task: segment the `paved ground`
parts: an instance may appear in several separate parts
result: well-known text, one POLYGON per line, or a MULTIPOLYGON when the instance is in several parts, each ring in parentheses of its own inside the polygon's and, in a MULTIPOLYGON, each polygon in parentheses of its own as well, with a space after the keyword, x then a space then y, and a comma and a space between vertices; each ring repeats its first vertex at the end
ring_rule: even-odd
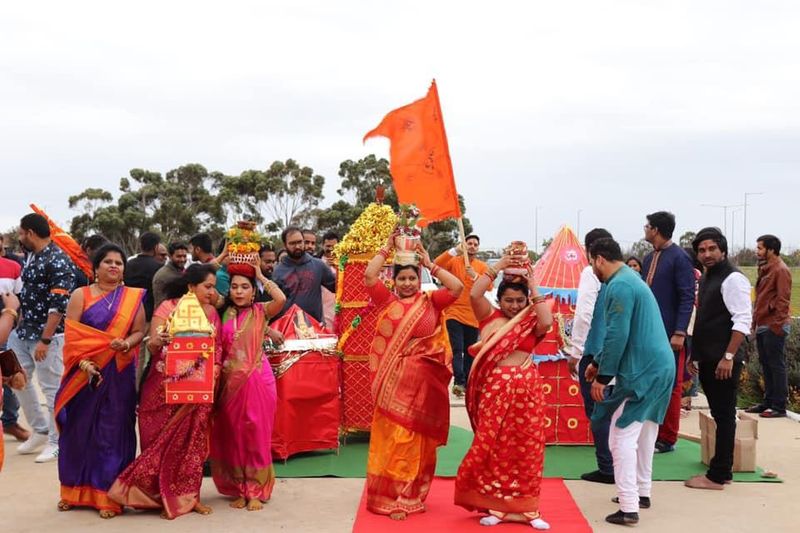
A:
MULTIPOLYGON (((188 515, 168 523, 153 512, 129 512, 110 521, 100 520, 94 511, 78 510, 62 513, 56 511, 58 496, 57 468, 55 464, 34 464, 32 456, 20 456, 15 453, 16 442, 6 439, 6 464, 0 476, 0 507, 4 532, 138 531, 165 531, 198 533, 208 531, 246 531, 251 530, 299 532, 347 532, 351 530, 364 481, 360 479, 298 479, 278 480, 270 503, 260 513, 229 509, 226 500, 218 495, 209 479, 205 480, 202 492, 205 503, 210 504, 215 512, 210 516, 188 515)), ((640 532, 751 531, 785 532, 798 530, 796 515, 798 487, 800 480, 800 423, 781 419, 760 421, 759 427, 758 456, 760 465, 776 472, 786 481, 782 484, 733 484, 722 492, 689 490, 677 482, 659 482, 654 485, 653 508, 641 512, 640 532)), ((614 494, 614 487, 567 480, 567 485, 595 531, 621 531, 620 527, 606 524, 602 517, 617 509, 609 500, 614 494)), ((463 405, 452 406, 452 422, 463 427, 469 427, 463 405)), ((698 433, 697 412, 682 420, 682 432, 698 433)))

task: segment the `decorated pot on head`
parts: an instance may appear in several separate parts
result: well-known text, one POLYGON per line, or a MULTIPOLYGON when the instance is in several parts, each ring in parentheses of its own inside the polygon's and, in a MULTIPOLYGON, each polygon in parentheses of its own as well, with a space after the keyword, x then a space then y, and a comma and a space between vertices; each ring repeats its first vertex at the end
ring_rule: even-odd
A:
POLYGON ((401 265, 418 265, 419 260, 417 249, 421 241, 421 231, 417 225, 420 215, 419 210, 413 205, 409 205, 401 204, 397 228, 399 233, 395 238, 395 245, 394 264, 401 265))
POLYGON ((252 278, 255 274, 252 264, 259 259, 259 252, 261 245, 261 237, 255 229, 256 223, 252 221, 238 221, 237 225, 227 231, 228 271, 230 275, 239 274, 252 278))
POLYGON ((504 250, 504 254, 511 256, 513 260, 511 265, 507 267, 503 270, 504 277, 515 278, 524 277, 528 275, 527 267, 531 264, 526 243, 523 241, 512 241, 504 250))

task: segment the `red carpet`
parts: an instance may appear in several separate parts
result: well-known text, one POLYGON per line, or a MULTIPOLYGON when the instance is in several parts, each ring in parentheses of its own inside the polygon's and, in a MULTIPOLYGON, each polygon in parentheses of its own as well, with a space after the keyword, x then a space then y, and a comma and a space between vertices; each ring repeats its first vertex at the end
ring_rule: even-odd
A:
MULTIPOLYGON (((415 532, 454 532, 463 533, 476 532, 487 533, 491 532, 500 533, 518 531, 535 531, 527 524, 503 524, 490 528, 479 525, 479 513, 471 513, 453 504, 455 478, 444 478, 436 477, 426 501, 427 512, 412 514, 404 521, 394 521, 385 516, 373 514, 366 510, 366 490, 364 490, 353 528, 354 533, 415 532)), ((579 509, 561 478, 545 478, 542 485, 540 509, 543 519, 550 523, 552 533, 574 533, 592 532, 591 527, 579 509)))

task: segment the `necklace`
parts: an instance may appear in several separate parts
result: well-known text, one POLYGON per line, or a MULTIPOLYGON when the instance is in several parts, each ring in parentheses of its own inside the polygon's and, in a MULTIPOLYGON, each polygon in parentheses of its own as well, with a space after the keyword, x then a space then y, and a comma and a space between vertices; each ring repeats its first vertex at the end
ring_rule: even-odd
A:
MULTIPOLYGON (((107 305, 107 309, 110 310, 114 303, 115 303, 117 292, 116 288, 109 291, 104 295, 103 300, 107 305), (113 297, 109 302, 108 296, 113 293, 113 297)), ((99 290, 103 291, 102 287, 98 284, 97 286, 99 290)))
POLYGON ((234 341, 238 340, 242 333, 249 323, 250 319, 251 319, 252 313, 248 313, 247 317, 245 319, 239 328, 238 321, 239 313, 237 311, 233 318, 234 322, 234 333, 233 337, 234 341))

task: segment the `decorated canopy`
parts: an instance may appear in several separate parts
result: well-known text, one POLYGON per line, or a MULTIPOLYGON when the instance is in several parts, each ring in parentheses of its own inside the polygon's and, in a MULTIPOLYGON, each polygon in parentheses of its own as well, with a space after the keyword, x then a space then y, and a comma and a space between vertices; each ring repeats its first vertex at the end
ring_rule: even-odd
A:
POLYGON ((534 277, 539 287, 540 293, 544 295, 552 294, 555 298, 573 305, 577 302, 577 290, 582 270, 588 265, 588 261, 577 236, 567 225, 561 227, 554 237, 552 241, 534 267, 534 277))
POLYGON ((578 382, 570 374, 565 352, 571 333, 580 275, 588 262, 577 236, 568 226, 562 226, 556 234, 552 242, 534 267, 534 276, 541 293, 555 297, 554 314, 554 327, 535 348, 534 360, 538 362, 546 400, 545 429, 548 444, 592 444, 592 437, 589 422, 586 416, 578 382))

